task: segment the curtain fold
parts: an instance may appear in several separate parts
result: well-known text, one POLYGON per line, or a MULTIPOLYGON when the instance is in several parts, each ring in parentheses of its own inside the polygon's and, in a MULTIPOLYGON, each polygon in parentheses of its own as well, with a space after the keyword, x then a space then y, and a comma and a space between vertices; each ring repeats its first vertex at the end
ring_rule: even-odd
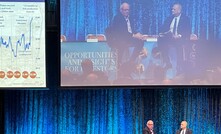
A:
POLYGON ((155 129, 157 133, 165 134, 174 133, 179 128, 181 120, 185 120, 188 122, 188 126, 195 133, 217 134, 221 132, 221 91, 214 89, 197 89, 193 88, 189 89, 142 89, 122 89, 110 89, 88 90, 73 90, 35 91, 9 91, 5 92, 4 104, 5 114, 5 134, 22 134, 26 133, 39 134, 46 134, 50 133, 55 134, 83 134, 81 133, 90 134, 120 134, 124 133, 141 134, 146 122, 151 118, 155 124, 155 129))

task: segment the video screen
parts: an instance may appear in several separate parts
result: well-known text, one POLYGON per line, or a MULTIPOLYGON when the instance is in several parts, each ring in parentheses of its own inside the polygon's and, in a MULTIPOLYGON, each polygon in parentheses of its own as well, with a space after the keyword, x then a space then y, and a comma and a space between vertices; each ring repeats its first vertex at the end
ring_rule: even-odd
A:
POLYGON ((183 1, 163 1, 159 2, 158 0, 148 1, 144 0, 136 1, 102 0, 95 0, 91 1, 83 0, 74 0, 70 1, 64 0, 60 0, 60 37, 61 59, 60 74, 61 78, 60 85, 63 87, 88 86, 131 86, 186 85, 221 85, 221 62, 220 58, 221 42, 221 13, 220 2, 213 0, 204 2, 187 0, 183 1))
POLYGON ((45 46, 45 0, 0 0, 0 88, 9 88, 38 87, 46 87, 46 79, 45 46))

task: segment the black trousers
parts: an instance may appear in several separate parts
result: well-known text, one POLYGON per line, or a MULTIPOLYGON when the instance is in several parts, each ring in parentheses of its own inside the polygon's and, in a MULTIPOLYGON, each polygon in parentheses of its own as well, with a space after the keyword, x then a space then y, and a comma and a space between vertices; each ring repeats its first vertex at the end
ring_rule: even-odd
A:
POLYGON ((133 51, 130 57, 126 58, 129 59, 129 62, 135 62, 137 57, 138 57, 143 48, 144 44, 144 41, 134 38, 130 38, 130 39, 123 41, 119 41, 119 43, 116 43, 115 47, 113 48, 116 48, 118 53, 118 62, 121 64, 123 61, 123 56, 125 53, 126 52, 127 52, 130 47, 134 47, 133 51))
POLYGON ((188 41, 181 39, 174 39, 171 37, 159 37, 158 40, 158 46, 161 53, 163 62, 166 64, 166 68, 168 68, 172 67, 172 65, 170 61, 169 55, 169 51, 171 48, 175 48, 176 52, 177 60, 177 72, 181 72, 184 71, 185 67, 184 69, 185 64, 184 59, 184 54, 183 45, 188 45, 188 41))

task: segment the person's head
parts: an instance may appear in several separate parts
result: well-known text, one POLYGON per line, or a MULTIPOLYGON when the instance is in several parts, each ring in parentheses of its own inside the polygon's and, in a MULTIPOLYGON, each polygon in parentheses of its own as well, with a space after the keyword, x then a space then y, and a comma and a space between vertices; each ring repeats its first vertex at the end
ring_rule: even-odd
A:
POLYGON ((172 8, 172 12, 173 16, 177 16, 176 17, 180 15, 182 10, 182 8, 181 4, 177 3, 175 3, 172 8))
POLYGON ((81 66, 84 74, 85 73, 87 74, 93 72, 93 63, 90 59, 86 59, 82 61, 81 64, 81 66))
POLYGON ((152 120, 151 120, 147 121, 147 122, 146 126, 150 129, 152 130, 154 126, 154 124, 152 120))
POLYGON ((182 129, 186 129, 187 127, 187 122, 186 121, 182 121, 180 125, 181 130, 182 129))
POLYGON ((121 14, 125 17, 128 17, 129 15, 130 9, 130 5, 127 3, 125 2, 121 4, 120 9, 121 14))

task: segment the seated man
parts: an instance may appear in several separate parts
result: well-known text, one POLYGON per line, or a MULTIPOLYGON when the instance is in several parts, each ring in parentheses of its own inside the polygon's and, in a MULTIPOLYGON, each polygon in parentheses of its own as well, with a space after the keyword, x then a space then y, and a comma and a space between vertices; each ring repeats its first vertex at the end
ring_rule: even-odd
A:
POLYGON ((143 130, 143 134, 156 134, 154 130, 154 122, 151 120, 149 120, 146 124, 146 126, 143 130))
POLYGON ((191 27, 189 18, 182 13, 181 14, 182 8, 182 7, 179 3, 175 3, 172 8, 172 14, 171 16, 167 18, 160 31, 160 36, 158 39, 158 46, 162 54, 163 62, 166 64, 165 69, 172 68, 171 59, 171 58, 175 58, 176 64, 176 71, 179 73, 184 72, 183 68, 182 67, 184 66, 183 51, 183 45, 187 45, 190 38, 191 31, 191 27), (172 50, 175 50, 175 57, 169 57, 169 52, 172 52, 172 50))
POLYGON ((135 33, 134 29, 133 28, 133 23, 131 18, 129 15, 129 13, 130 7, 128 3, 122 3, 120 7, 120 13, 115 16, 112 22, 108 28, 106 30, 106 35, 108 44, 112 49, 116 49, 118 53, 118 65, 121 64, 123 59, 122 58, 125 51, 128 50, 129 47, 134 47, 134 50, 130 58, 129 57, 129 62, 135 62, 136 59, 143 48, 144 44, 144 43, 142 40, 143 35, 139 33, 135 33))
POLYGON ((180 129, 176 131, 176 134, 192 134, 192 130, 188 129, 187 126, 187 122, 186 121, 182 121, 180 125, 180 129))

